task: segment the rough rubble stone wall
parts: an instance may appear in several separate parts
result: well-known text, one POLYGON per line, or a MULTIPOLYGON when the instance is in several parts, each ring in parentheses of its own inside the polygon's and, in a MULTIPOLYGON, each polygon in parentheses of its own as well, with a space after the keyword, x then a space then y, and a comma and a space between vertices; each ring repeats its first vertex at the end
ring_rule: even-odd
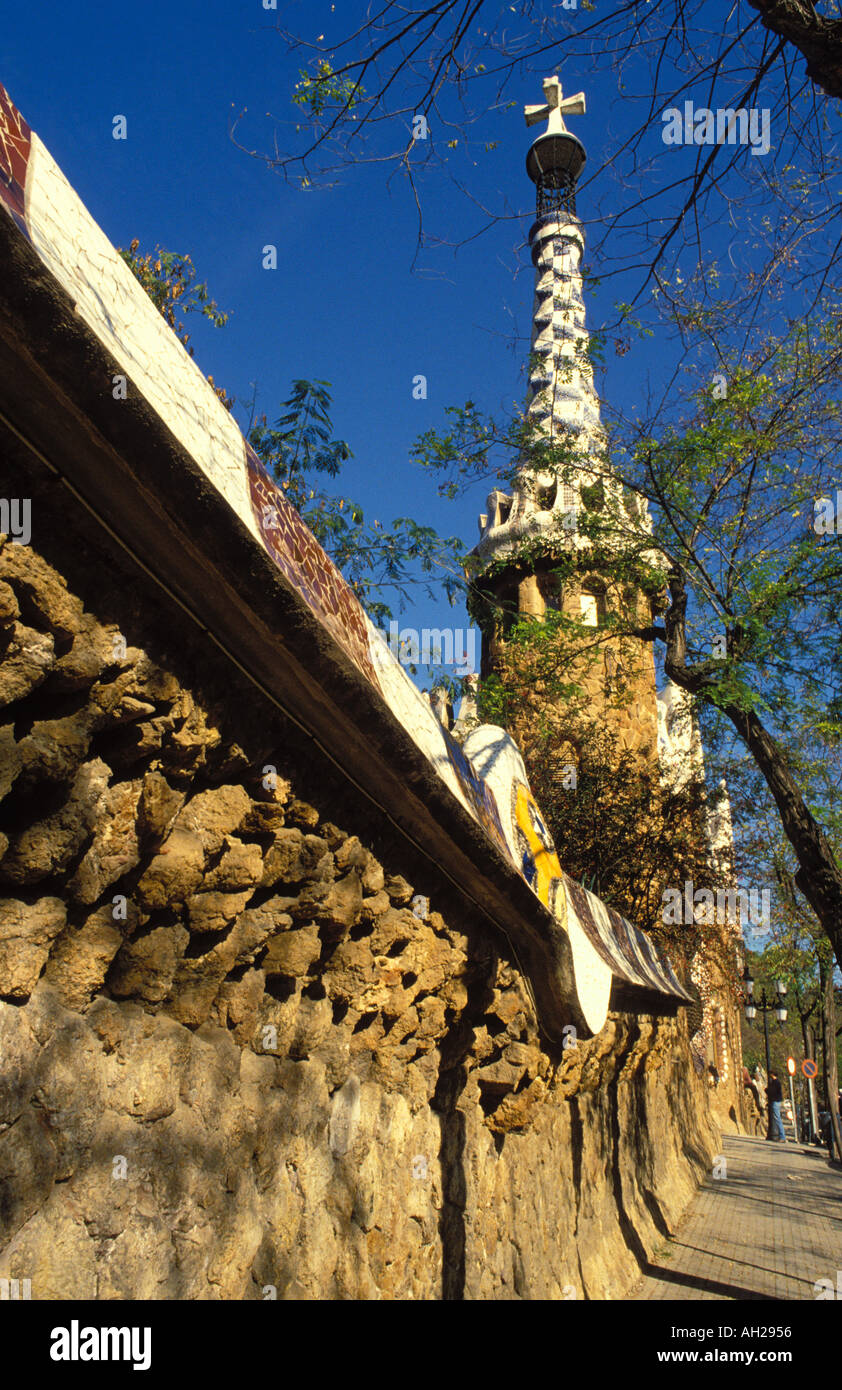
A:
POLYGON ((33 543, 0 549, 0 892, 0 1277, 31 1278, 33 1298, 521 1298, 622 1297, 644 1260, 680 1215, 718 1144, 688 1055, 685 1023, 613 1014, 599 1037, 560 1054, 543 1043, 524 981, 505 939, 495 940, 436 871, 83 515, 32 477, 33 543))

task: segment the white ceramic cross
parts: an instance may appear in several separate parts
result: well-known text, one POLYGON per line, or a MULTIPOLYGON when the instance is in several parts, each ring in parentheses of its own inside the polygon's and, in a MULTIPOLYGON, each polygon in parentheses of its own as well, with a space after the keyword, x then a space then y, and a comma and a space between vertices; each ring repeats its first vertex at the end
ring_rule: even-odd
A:
POLYGON ((563 118, 563 113, 574 114, 585 114, 585 95, 581 92, 569 98, 563 98, 560 78, 556 75, 542 81, 545 98, 545 104, 526 106, 524 110, 527 125, 530 126, 544 119, 548 119, 547 134, 567 133, 563 118))

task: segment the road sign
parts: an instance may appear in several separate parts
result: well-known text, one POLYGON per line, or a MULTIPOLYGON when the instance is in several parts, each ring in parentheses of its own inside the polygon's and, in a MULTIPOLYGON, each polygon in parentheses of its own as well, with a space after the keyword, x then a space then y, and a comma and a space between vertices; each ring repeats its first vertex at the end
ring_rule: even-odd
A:
POLYGON ((818 1070, 817 1063, 811 1059, 805 1059, 802 1063, 802 1071, 805 1077, 809 1079, 813 1079, 817 1076, 818 1070))
POLYGON ((794 1058, 790 1057, 787 1060, 787 1070, 789 1075, 792 1076, 796 1074, 796 1063, 794 1058))

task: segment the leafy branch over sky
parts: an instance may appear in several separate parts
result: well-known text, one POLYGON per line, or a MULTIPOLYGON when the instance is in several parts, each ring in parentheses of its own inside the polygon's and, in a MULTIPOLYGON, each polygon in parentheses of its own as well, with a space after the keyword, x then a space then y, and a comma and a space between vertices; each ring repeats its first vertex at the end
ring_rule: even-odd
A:
MULTIPOLYGON (((248 424, 247 439, 342 573, 375 622, 387 622, 393 615, 392 603, 402 607, 416 597, 419 588, 431 596, 442 593, 452 603, 463 587, 460 563, 463 547, 459 538, 442 539, 432 527, 421 525, 410 517, 397 517, 389 524, 367 519, 362 507, 350 497, 329 492, 321 485, 321 478, 336 480, 352 454, 347 442, 334 439, 330 415, 331 399, 328 381, 295 380, 274 424, 264 415, 248 424)), ((136 238, 121 254, 174 332, 193 356, 190 337, 180 319, 181 314, 196 313, 221 328, 229 319, 210 296, 205 282, 198 282, 191 256, 157 248, 151 253, 140 253, 136 238)), ((228 410, 236 403, 209 378, 210 383, 228 410)))
POLYGON ((604 274, 628 274, 631 299, 648 310, 652 291, 664 288, 680 267, 689 275, 718 261, 745 330, 760 309, 771 312, 784 292, 815 304, 842 252, 836 216, 842 188, 837 100, 842 96, 842 17, 836 0, 815 7, 797 0, 739 0, 724 9, 718 0, 617 0, 612 4, 545 5, 538 0, 444 0, 411 6, 387 0, 373 9, 337 6, 321 32, 277 22, 279 60, 286 48, 304 64, 290 92, 296 119, 273 113, 270 138, 249 124, 247 143, 240 137, 241 116, 231 131, 239 147, 277 172, 310 186, 331 185, 355 166, 381 166, 386 177, 401 172, 418 213, 418 246, 454 240, 452 227, 431 225, 457 196, 465 198, 476 216, 464 239, 524 210, 512 207, 509 183, 492 193, 475 172, 496 146, 497 117, 520 120, 523 101, 537 99, 542 79, 555 71, 602 100, 603 151, 589 161, 582 187, 594 231, 593 250, 604 274), (686 149, 667 148, 661 138, 664 112, 687 103, 710 109, 767 111, 771 145, 761 158, 740 140, 709 144, 689 138, 686 149), (439 175, 448 194, 431 213, 431 192, 439 175))
POLYGON ((463 547, 457 537, 443 540, 432 527, 421 525, 410 517, 398 517, 387 527, 376 519, 368 522, 360 505, 348 497, 331 494, 318 485, 316 474, 338 479, 343 464, 352 456, 346 442, 332 440, 329 382, 297 380, 278 420, 271 426, 264 415, 249 431, 249 442, 340 569, 374 620, 382 622, 392 617, 392 610, 383 595, 390 591, 404 601, 419 582, 432 594, 442 588, 452 603, 462 586, 457 564, 463 547))

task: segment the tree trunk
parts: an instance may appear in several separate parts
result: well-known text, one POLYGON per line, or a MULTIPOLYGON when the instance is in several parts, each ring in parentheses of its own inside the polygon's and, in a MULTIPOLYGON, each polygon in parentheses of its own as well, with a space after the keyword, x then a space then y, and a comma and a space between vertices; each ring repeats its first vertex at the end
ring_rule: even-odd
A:
POLYGON ((824 1070, 828 1106, 837 1158, 842 1162, 842 1133, 837 1103, 838 1091, 838 1072, 836 1046, 836 1005, 833 981, 833 968, 831 963, 822 972, 822 1005, 824 1070))
MULTIPOLYGON (((800 1081, 800 1093, 803 1100, 806 1096, 806 1109, 809 1120, 808 1126, 802 1126, 802 1140, 805 1132, 809 1130, 810 1140, 812 1141, 814 1131, 813 1112, 809 1082, 801 1070, 800 1081)), ((804 1014, 799 1011, 799 1019, 802 1032, 802 1037, 804 1060, 812 1058, 811 1041, 809 1019, 813 1012, 812 1007, 809 1014, 804 1014)))
MULTIPOLYGON (((789 770, 784 750, 767 731, 754 711, 745 711, 735 705, 718 705, 732 723, 756 762, 776 802, 784 831, 798 860, 799 867, 794 882, 808 901, 832 945, 837 961, 842 969, 842 872, 826 836, 814 818, 789 770)), ((717 687, 717 679, 711 672, 710 664, 691 668, 686 665, 686 618, 687 596, 683 575, 676 573, 669 580, 671 603, 664 620, 666 639, 665 674, 679 686, 702 699, 710 699, 717 687)))
POLYGON ((842 98, 842 21, 835 17, 818 14, 813 5, 806 0, 749 0, 750 5, 760 12, 763 25, 773 33, 795 46, 805 58, 808 77, 829 95, 842 98))
POLYGON ((802 1028, 802 1038, 805 1060, 811 1057, 810 1046, 810 1034, 808 1025, 808 1021, 813 1012, 811 1008, 810 1014, 806 1015, 799 1014, 801 1030, 802 1028))
POLYGON ((771 791, 779 810, 784 830, 798 860, 799 868, 795 876, 795 883, 812 907, 831 943, 837 960, 842 968, 842 872, 827 838, 811 814, 787 766, 784 751, 764 728, 755 713, 726 707, 725 712, 732 722, 754 758, 771 791))
MULTIPOLYGON (((818 1117, 818 1109, 815 1082, 805 1078, 807 1090, 811 1121, 811 1129, 814 1137, 819 1136, 818 1117)), ((805 1034, 806 1041, 805 1048, 805 1059, 816 1060, 816 1032, 813 1026, 809 1025, 805 1034)))

